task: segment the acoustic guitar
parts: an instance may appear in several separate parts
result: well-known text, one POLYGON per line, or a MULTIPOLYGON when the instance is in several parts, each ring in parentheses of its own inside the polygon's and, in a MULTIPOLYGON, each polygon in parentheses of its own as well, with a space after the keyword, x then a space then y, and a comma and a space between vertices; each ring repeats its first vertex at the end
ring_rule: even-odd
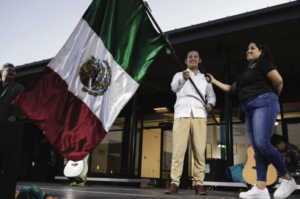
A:
MULTIPOLYGON (((247 151, 247 161, 243 170, 243 172, 242 174, 244 179, 246 183, 252 185, 257 183, 257 175, 255 157, 254 159, 255 154, 252 146, 250 146, 247 151)), ((277 180, 277 172, 275 168, 272 164, 269 164, 267 172, 267 180, 266 185, 269 186, 274 184, 277 180)))

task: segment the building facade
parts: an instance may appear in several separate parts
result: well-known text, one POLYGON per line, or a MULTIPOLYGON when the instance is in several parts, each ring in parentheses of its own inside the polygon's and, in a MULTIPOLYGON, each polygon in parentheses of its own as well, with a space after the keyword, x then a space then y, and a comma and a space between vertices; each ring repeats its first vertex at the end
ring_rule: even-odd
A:
MULTIPOLYGON (((270 47, 274 62, 283 79, 284 85, 280 100, 281 111, 274 126, 274 133, 283 135, 285 140, 300 147, 300 48, 300 1, 280 5, 187 27, 166 32, 177 54, 183 62, 188 52, 192 50, 197 50, 207 71, 222 82, 233 84, 247 63, 246 56, 246 50, 251 41, 256 39, 265 41, 270 47)), ((172 92, 170 84, 174 75, 182 69, 171 55, 162 50, 157 57, 142 82, 140 87, 132 99, 123 109, 105 138, 92 152, 89 161, 89 177, 122 178, 152 178, 152 184, 142 183, 138 186, 150 187, 148 186, 168 187, 170 182, 170 174, 172 154, 172 127, 174 119, 174 106, 177 96, 172 92)), ((214 86, 217 102, 213 112, 220 125, 216 125, 211 117, 208 118, 208 126, 206 152, 207 160, 215 159, 225 161, 227 166, 245 163, 247 159, 247 148, 251 145, 246 131, 245 124, 238 119, 239 109, 238 96, 226 94, 214 86)), ((25 124, 25 130, 20 171, 19 180, 27 180, 40 181, 44 175, 45 156, 51 147, 39 129, 30 121, 25 118, 19 121, 25 124)), ((41 61, 16 67, 17 74, 14 80, 26 86, 41 72, 51 59, 41 61)), ((183 189, 193 186, 193 156, 190 141, 186 154, 182 182, 183 189)), ((57 175, 62 175, 64 160, 60 157, 58 163, 57 175)))

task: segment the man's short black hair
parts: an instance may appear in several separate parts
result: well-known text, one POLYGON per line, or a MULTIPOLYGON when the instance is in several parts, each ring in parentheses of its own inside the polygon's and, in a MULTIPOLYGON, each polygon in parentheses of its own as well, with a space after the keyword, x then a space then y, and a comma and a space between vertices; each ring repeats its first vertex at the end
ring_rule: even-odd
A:
POLYGON ((275 146, 279 144, 283 141, 284 142, 283 136, 277 134, 273 134, 271 139, 271 143, 274 147, 275 146))
POLYGON ((12 64, 10 63, 6 63, 1 67, 1 71, 5 71, 3 70, 7 67, 16 67, 12 64))
POLYGON ((196 51, 198 54, 200 59, 200 55, 198 51, 196 50, 191 50, 189 51, 188 52, 186 58, 187 58, 189 53, 193 51, 196 51))

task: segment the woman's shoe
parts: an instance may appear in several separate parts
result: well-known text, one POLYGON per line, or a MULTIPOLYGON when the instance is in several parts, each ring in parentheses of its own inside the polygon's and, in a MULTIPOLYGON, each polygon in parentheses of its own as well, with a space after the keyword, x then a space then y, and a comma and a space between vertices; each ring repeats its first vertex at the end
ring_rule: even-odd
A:
POLYGON ((266 188, 263 190, 258 189, 256 185, 253 185, 253 186, 249 191, 245 192, 241 192, 239 196, 240 198, 247 199, 271 199, 270 196, 268 189, 266 188))
POLYGON ((274 194, 274 198, 277 199, 281 199, 286 198, 293 193, 293 192, 297 187, 297 185, 294 179, 292 178, 293 179, 289 180, 282 179, 282 181, 278 188, 277 189, 274 194))

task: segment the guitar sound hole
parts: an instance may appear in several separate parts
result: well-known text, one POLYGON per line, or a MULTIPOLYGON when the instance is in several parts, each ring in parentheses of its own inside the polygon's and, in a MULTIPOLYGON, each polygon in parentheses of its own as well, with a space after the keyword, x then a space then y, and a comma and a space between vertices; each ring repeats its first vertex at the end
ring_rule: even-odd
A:
POLYGON ((70 165, 75 166, 79 165, 77 164, 79 163, 73 163, 70 165))

